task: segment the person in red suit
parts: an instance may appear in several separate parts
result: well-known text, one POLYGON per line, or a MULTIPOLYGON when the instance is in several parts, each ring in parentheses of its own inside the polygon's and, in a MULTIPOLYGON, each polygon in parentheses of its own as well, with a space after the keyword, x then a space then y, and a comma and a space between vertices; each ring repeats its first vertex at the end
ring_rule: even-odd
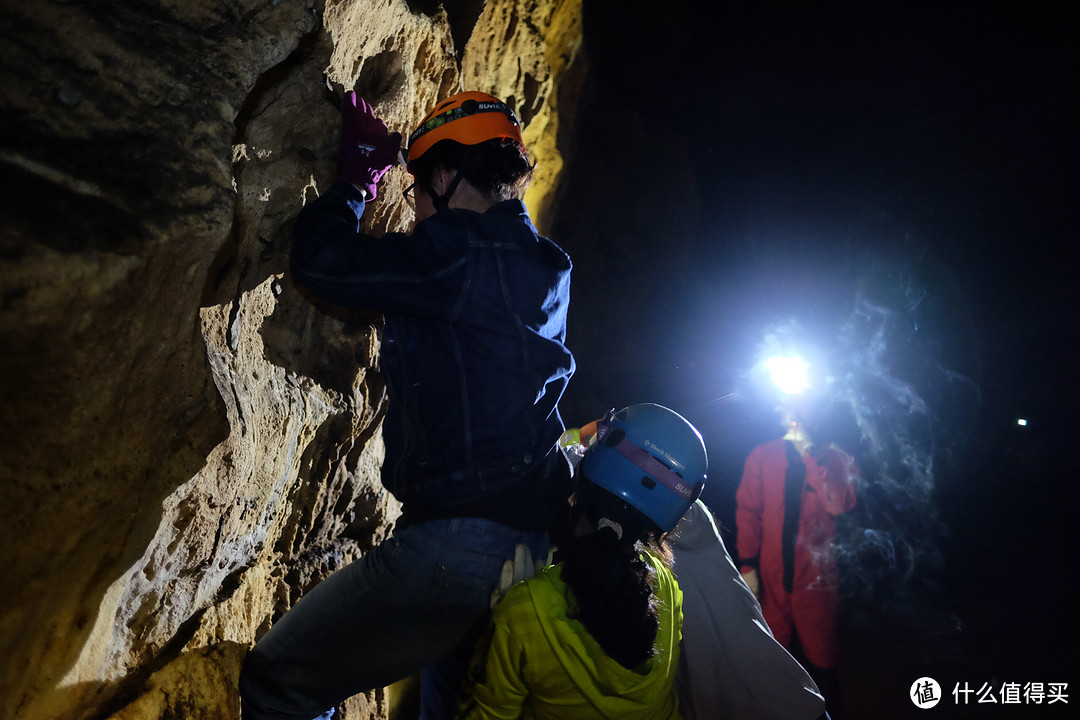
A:
POLYGON ((778 642, 790 650, 800 648, 808 669, 828 700, 835 685, 835 672, 839 657, 836 627, 838 573, 834 545, 834 517, 850 511, 856 505, 855 490, 859 472, 851 455, 833 444, 814 445, 803 416, 790 411, 785 414, 786 436, 757 446, 748 457, 736 496, 737 549, 741 574, 760 602, 763 615, 778 642))

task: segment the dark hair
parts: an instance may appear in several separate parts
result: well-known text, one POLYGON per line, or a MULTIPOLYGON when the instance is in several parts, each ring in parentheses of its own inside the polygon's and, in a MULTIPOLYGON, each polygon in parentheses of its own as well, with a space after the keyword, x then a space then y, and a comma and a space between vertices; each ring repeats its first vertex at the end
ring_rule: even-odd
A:
POLYGON ((531 161, 525 149, 517 142, 508 138, 497 138, 473 145, 466 145, 450 140, 440 141, 412 163, 412 170, 418 185, 432 195, 431 179, 436 167, 440 165, 460 173, 462 177, 481 193, 497 202, 520 197, 531 182, 535 162, 531 161))
POLYGON ((671 556, 657 528, 639 512, 620 499, 584 479, 578 486, 577 499, 571 518, 575 523, 583 514, 594 528, 602 516, 622 526, 621 540, 614 529, 606 527, 582 536, 564 538, 557 559, 562 565, 562 577, 573 596, 567 598, 570 617, 578 619, 608 655, 627 668, 635 668, 655 654, 655 641, 660 626, 653 586, 656 571, 642 558, 648 544, 667 564, 671 556))

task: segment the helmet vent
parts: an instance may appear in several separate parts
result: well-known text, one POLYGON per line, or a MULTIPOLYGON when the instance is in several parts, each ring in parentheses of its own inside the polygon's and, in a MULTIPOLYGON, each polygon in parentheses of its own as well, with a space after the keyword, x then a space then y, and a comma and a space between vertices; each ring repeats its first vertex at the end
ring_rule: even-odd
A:
POLYGON ((653 479, 648 476, 643 476, 641 480, 641 484, 648 489, 651 490, 656 487, 656 483, 653 479))

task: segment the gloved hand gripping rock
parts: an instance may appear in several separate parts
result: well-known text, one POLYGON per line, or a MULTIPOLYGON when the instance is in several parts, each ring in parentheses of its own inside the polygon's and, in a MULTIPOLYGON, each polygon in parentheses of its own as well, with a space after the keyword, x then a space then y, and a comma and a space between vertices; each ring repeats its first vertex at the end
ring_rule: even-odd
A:
POLYGON ((372 107, 352 91, 345 93, 342 110, 343 122, 340 147, 337 160, 338 168, 337 181, 352 183, 360 187, 368 200, 376 198, 378 182, 400 156, 401 133, 389 133, 386 124, 375 116, 372 107))

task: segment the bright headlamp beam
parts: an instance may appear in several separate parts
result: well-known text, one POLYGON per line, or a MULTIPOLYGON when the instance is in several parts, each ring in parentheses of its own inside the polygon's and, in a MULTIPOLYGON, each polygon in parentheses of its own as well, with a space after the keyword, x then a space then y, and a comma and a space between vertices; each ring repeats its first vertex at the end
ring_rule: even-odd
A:
POLYGON ((780 390, 788 394, 798 394, 809 387, 808 366, 804 360, 797 356, 775 356, 768 359, 765 364, 773 382, 780 390))

